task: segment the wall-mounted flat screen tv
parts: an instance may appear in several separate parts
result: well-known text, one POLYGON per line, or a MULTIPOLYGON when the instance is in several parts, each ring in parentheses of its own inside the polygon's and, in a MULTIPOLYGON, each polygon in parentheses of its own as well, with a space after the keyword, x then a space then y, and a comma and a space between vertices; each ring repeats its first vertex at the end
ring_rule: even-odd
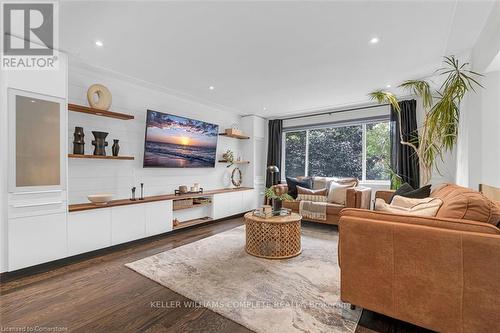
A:
POLYGON ((174 115, 148 110, 146 124, 144 157, 143 166, 148 167, 183 168, 210 168, 215 166, 217 141, 218 137, 218 125, 174 115))

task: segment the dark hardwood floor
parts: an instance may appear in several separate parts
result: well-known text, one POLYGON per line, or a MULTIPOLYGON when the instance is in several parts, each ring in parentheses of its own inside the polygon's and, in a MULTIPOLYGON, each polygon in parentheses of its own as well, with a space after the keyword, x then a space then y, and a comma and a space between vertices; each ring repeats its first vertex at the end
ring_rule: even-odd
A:
MULTIPOLYGON (((125 245, 60 262, 49 266, 45 265, 13 274, 2 275, 0 291, 0 325, 3 332, 10 327, 30 327, 49 328, 54 332, 61 331, 86 332, 252 332, 244 327, 212 311, 202 307, 186 307, 168 306, 172 302, 189 303, 188 299, 126 268, 124 264, 198 240, 230 229, 243 224, 243 218, 236 218, 207 225, 177 231, 173 233, 125 245)), ((380 332, 427 332, 421 328, 364 310, 357 333, 380 332)))

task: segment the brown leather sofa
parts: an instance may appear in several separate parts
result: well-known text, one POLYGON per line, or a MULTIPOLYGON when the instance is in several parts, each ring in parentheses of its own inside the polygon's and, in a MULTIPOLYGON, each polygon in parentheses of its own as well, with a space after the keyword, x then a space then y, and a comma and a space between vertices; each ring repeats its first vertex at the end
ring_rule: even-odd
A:
MULTIPOLYGON (((356 186, 357 187, 350 188, 346 190, 346 205, 341 205, 332 203, 328 203, 326 209, 326 220, 306 219, 307 221, 326 224, 330 224, 337 225, 340 218, 340 213, 342 209, 347 208, 352 208, 369 209, 371 200, 371 188, 356 186)), ((298 213, 299 209, 300 201, 283 201, 283 207, 290 209, 294 212, 298 213)), ((279 186, 286 188, 286 184, 280 184, 279 186)), ((322 176, 317 178, 323 178, 322 176)), ((357 179, 356 182, 357 185, 357 179)))
MULTIPOLYGON (((442 198, 443 204, 435 217, 406 216, 355 209, 342 210, 339 226, 339 261, 341 269, 341 299, 346 302, 439 332, 500 332, 500 229, 494 225, 500 220, 500 204, 488 200, 478 192, 454 185, 447 184, 433 191, 431 196, 442 198)), ((376 197, 387 197, 393 193, 377 193, 376 197)))

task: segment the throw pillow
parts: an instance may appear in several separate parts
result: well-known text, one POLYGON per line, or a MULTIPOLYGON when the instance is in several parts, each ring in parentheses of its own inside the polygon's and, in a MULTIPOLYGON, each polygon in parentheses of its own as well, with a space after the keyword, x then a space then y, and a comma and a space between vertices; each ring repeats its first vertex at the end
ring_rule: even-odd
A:
POLYGON ((429 184, 417 189, 415 189, 410 185, 407 183, 403 183, 399 189, 394 192, 393 198, 398 195, 410 198, 426 198, 430 196, 431 189, 431 185, 429 184))
POLYGON ((296 200, 299 201, 303 201, 301 200, 307 201, 322 202, 326 202, 328 190, 326 188, 318 190, 313 190, 301 187, 302 186, 297 186, 297 192, 298 194, 296 200))
POLYGON ((302 180, 298 180, 297 178, 286 177, 286 180, 288 188, 288 194, 294 198, 295 200, 297 197, 297 185, 307 189, 311 189, 312 187, 312 179, 310 178, 303 178, 302 180))
POLYGON ((335 182, 331 182, 328 194, 327 202, 333 203, 341 205, 345 205, 346 199, 346 193, 348 188, 352 188, 355 187, 351 184, 340 184, 335 182))
POLYGON ((411 215, 422 216, 435 217, 439 209, 444 202, 440 199, 434 198, 414 199, 398 196, 393 199, 400 205, 388 204, 381 198, 377 198, 375 202, 375 210, 394 214, 411 215))

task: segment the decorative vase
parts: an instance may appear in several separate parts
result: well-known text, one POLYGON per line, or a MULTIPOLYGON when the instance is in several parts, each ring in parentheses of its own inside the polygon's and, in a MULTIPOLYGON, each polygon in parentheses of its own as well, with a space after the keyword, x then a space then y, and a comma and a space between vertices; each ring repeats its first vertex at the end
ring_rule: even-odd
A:
POLYGON ((73 144, 74 144, 73 150, 73 154, 77 154, 82 155, 84 154, 84 144, 85 146, 84 137, 84 132, 83 127, 75 127, 73 144))
POLYGON ((118 139, 114 139, 113 142, 114 142, 112 146, 112 152, 113 156, 118 156, 118 154, 120 149, 119 142, 118 144, 119 140, 118 139))
POLYGON ((282 209, 282 200, 277 199, 273 199, 272 201, 273 211, 278 211, 282 209))
POLYGON ((93 131, 92 132, 93 134, 95 139, 92 141, 92 145, 96 146, 95 147, 93 154, 93 155, 106 156, 106 152, 105 147, 108 146, 108 142, 105 141, 106 137, 108 134, 107 132, 93 131))

